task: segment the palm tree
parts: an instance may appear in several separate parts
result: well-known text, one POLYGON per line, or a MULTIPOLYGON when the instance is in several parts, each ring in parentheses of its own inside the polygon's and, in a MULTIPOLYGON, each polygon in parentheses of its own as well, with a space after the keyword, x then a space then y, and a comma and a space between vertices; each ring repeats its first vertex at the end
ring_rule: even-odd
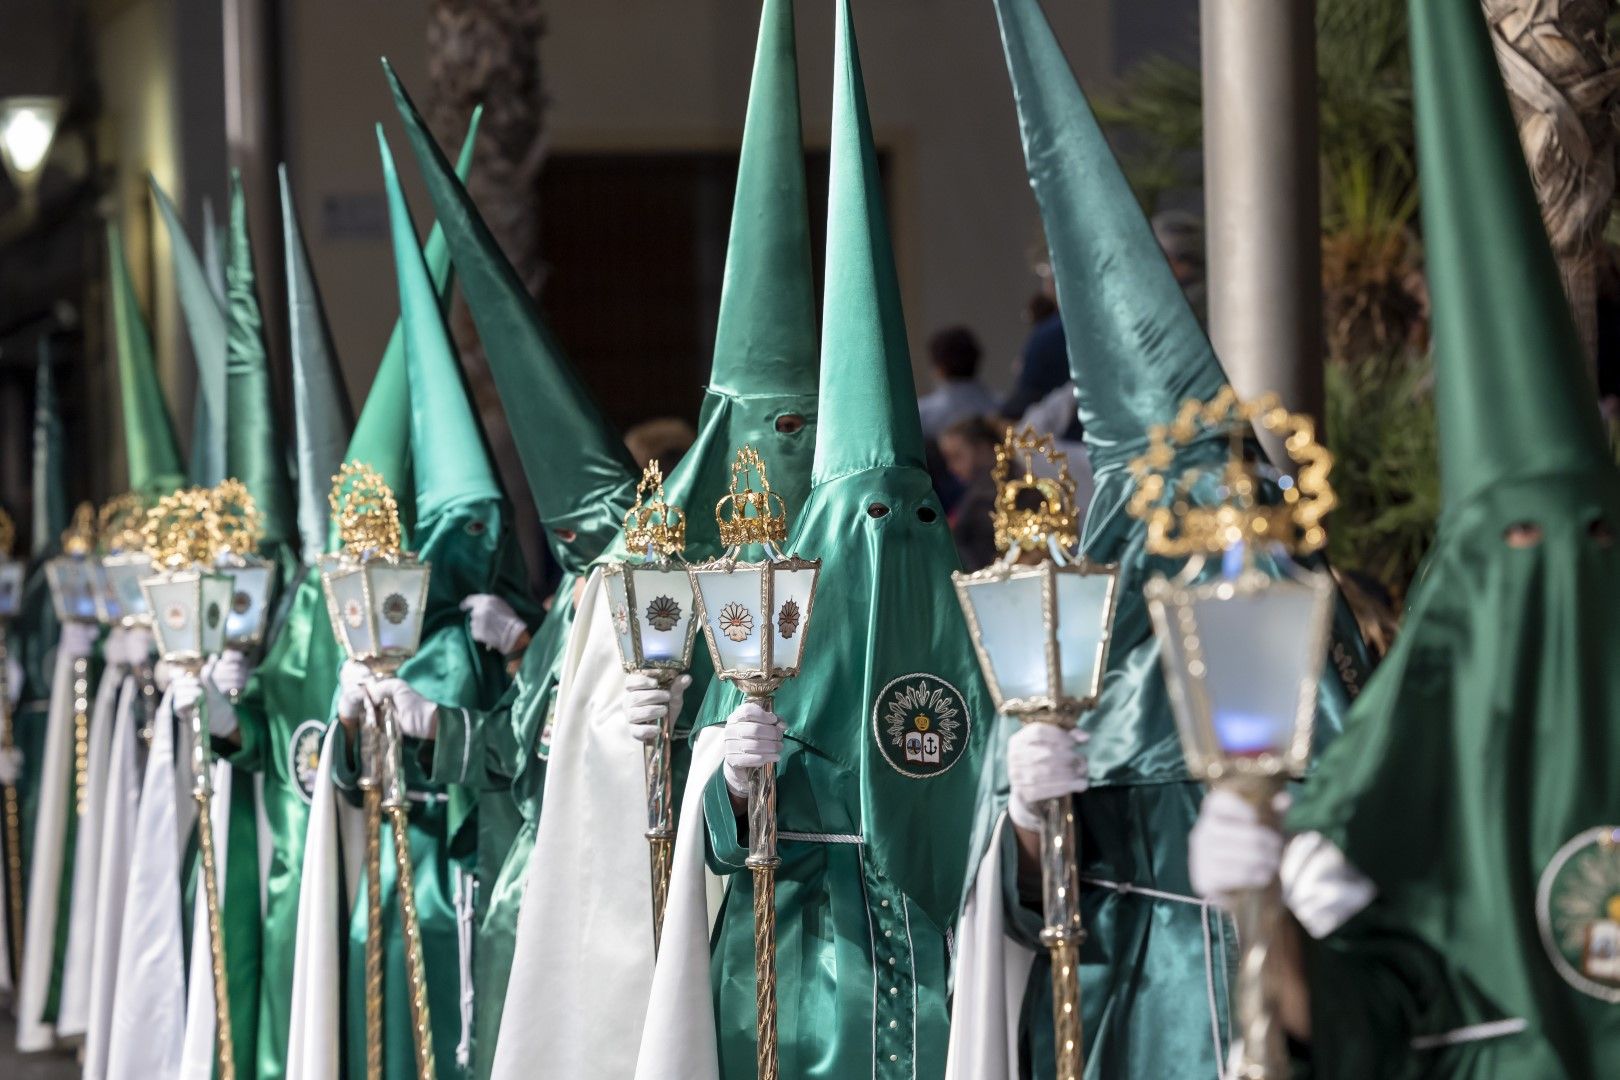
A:
POLYGON ((1609 28, 1612 0, 1482 0, 1550 237, 1589 358, 1596 359, 1596 284, 1603 251, 1603 235, 1616 191, 1616 128, 1613 111, 1620 98, 1620 70, 1609 28))

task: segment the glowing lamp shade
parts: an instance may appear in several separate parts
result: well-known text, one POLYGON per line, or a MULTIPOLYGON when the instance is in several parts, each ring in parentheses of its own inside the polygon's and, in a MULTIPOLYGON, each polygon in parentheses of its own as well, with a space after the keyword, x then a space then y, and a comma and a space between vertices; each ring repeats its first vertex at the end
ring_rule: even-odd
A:
POLYGON ((799 674, 804 640, 809 628, 820 562, 792 557, 749 563, 724 558, 690 567, 690 576, 698 599, 705 637, 717 674, 738 682, 774 683, 799 674))
POLYGON ((231 578, 211 571, 184 569, 151 576, 140 582, 152 617, 152 625, 162 658, 171 663, 190 665, 200 664, 207 656, 221 652, 226 647, 226 621, 232 593, 231 578))
POLYGON ((274 585, 275 566, 261 559, 232 557, 221 561, 217 571, 232 580, 233 592, 227 616, 227 642, 231 648, 250 649, 263 641, 274 585))
POLYGON ((0 100, 0 152, 9 171, 23 183, 31 182, 43 168, 56 133, 62 106, 58 99, 45 97, 16 97, 0 100))
POLYGON ((620 654, 625 671, 685 670, 689 667, 699 617, 692 578, 685 564, 673 559, 666 562, 637 563, 617 562, 605 566, 604 580, 620 654))
POLYGON ((110 620, 127 627, 151 625, 150 610, 140 583, 152 574, 151 557, 142 551, 106 556, 101 561, 101 580, 104 598, 103 602, 110 620))
POLYGON ((1326 654, 1335 593, 1329 574, 1302 570, 1289 563, 1277 580, 1253 572, 1200 585, 1154 579, 1144 589, 1161 650, 1164 673, 1189 768, 1200 779, 1216 780, 1228 775, 1302 775, 1308 761, 1320 673, 1326 654))
POLYGON ((15 561, 0 559, 0 619, 10 619, 16 617, 20 608, 24 586, 26 569, 25 564, 15 561))
POLYGON ((46 577, 56 615, 60 622, 96 622, 100 618, 97 604, 99 588, 98 575, 99 565, 86 556, 65 554, 49 560, 45 565, 46 577))
POLYGON ((1054 712, 1072 716, 1095 706, 1101 689, 1116 600, 1118 568, 1082 561, 1064 564, 1046 560, 1034 565, 999 563, 977 573, 955 576, 957 592, 984 673, 998 710, 1011 717, 1054 712))
POLYGON ((322 572, 333 633, 351 659, 369 664, 398 665, 414 655, 419 648, 431 566, 409 558, 379 559, 335 566, 322 572))

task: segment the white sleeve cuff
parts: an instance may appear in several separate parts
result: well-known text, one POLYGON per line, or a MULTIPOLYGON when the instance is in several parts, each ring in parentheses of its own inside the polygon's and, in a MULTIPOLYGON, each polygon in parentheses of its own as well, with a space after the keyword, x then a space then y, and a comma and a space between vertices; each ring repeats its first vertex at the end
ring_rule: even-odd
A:
POLYGON ((1293 837, 1286 846, 1280 868, 1284 901, 1304 929, 1316 940, 1326 937, 1371 903, 1378 893, 1375 884, 1351 864, 1336 845, 1318 832, 1306 832, 1293 837))

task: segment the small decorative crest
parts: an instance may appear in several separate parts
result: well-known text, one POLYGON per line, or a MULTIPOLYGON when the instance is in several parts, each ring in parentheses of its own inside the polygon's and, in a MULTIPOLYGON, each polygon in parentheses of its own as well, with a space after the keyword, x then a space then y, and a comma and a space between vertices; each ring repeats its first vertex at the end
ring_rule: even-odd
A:
POLYGON ((1251 402, 1242 402, 1228 385, 1209 401, 1187 400, 1171 424, 1150 429, 1148 451, 1130 465, 1138 487, 1128 510, 1148 525, 1147 551, 1174 558, 1221 552, 1237 544, 1280 545, 1293 554, 1310 554, 1327 544, 1322 519, 1337 503, 1329 479, 1333 455, 1316 440, 1314 422, 1308 417, 1288 412, 1270 392, 1251 402), (1193 506, 1185 494, 1200 475, 1190 469, 1172 481, 1169 475, 1178 451, 1206 432, 1222 432, 1230 439, 1230 453, 1222 474, 1223 501, 1213 506, 1193 506), (1258 479, 1245 451, 1249 433, 1256 426, 1280 437, 1298 472, 1282 482, 1282 502, 1266 506, 1258 502, 1258 479))
POLYGON ((102 505, 97 516, 97 532, 102 549, 110 554, 140 550, 146 546, 142 528, 147 512, 139 495, 132 492, 127 492, 110 499, 102 505))
POLYGON ((70 526, 61 534, 61 542, 64 552, 70 556, 81 557, 89 555, 95 547, 95 507, 88 501, 82 503, 76 508, 70 526))
POLYGON ((685 545, 686 520, 683 509, 666 503, 661 466, 654 460, 649 462, 637 488, 635 502, 623 521, 626 542, 630 549, 638 553, 652 551, 661 559, 681 553, 685 545), (651 495, 650 500, 644 502, 644 497, 651 495))
POLYGON ((1076 488, 1065 452, 1058 450, 1051 434, 1041 435, 1028 424, 1019 432, 1010 427, 998 448, 992 476, 997 486, 997 497, 992 515, 996 548, 1003 553, 1015 547, 1023 551, 1042 550, 1053 540, 1066 549, 1078 545, 1075 502, 1076 488), (1057 474, 1036 476, 1036 456, 1043 457, 1057 474), (1013 476, 1015 462, 1021 462, 1022 473, 1013 476))
POLYGON ((373 555, 386 557, 400 555, 403 541, 397 501, 393 492, 381 474, 363 463, 345 463, 334 478, 329 503, 346 554, 357 559, 373 555))
POLYGON ((13 521, 3 508, 0 508, 0 560, 8 558, 15 542, 15 525, 13 521))
POLYGON ((764 461, 752 446, 744 446, 739 451, 731 469, 730 491, 717 502, 716 519, 721 543, 728 548, 750 544, 781 543, 787 539, 787 510, 780 497, 770 489, 764 461), (759 489, 752 487, 751 474, 758 477, 759 489))
POLYGON ((144 544, 155 564, 168 568, 210 564, 221 546, 217 515, 214 508, 213 491, 203 488, 194 488, 175 492, 163 498, 147 513, 143 527, 144 544))
POLYGON ((261 518, 254 499, 244 484, 234 478, 228 478, 211 491, 212 504, 217 521, 221 551, 242 558, 253 555, 256 551, 261 533, 261 518))

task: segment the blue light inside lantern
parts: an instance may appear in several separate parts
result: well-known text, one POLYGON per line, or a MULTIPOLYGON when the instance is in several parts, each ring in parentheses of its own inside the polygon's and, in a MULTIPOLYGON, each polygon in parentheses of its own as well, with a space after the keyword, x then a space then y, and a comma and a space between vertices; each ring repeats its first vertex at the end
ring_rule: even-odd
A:
POLYGON ((1279 724, 1275 718, 1247 711, 1217 709, 1214 714, 1215 733, 1222 751, 1231 756, 1246 757, 1282 751, 1285 725, 1279 724))

